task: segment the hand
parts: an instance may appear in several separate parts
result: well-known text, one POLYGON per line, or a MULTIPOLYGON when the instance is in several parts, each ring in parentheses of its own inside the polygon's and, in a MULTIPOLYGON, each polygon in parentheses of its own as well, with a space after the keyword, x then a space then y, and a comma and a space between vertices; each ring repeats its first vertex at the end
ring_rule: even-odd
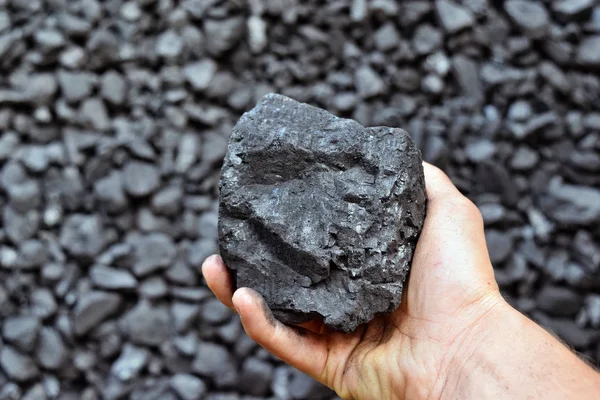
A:
POLYGON ((203 274, 208 285, 220 301, 236 310, 248 335, 266 349, 284 361, 298 368, 336 391, 342 398, 355 399, 440 398, 448 379, 448 372, 477 345, 480 332, 489 328, 489 321, 498 320, 509 308, 500 295, 486 247, 482 219, 477 207, 460 193, 440 169, 424 163, 428 198, 429 200, 426 221, 413 258, 411 274, 399 309, 390 314, 379 316, 350 334, 331 331, 319 321, 312 321, 297 327, 287 326, 274 319, 261 296, 251 289, 241 288, 233 292, 228 271, 220 257, 212 256, 203 264, 203 274))

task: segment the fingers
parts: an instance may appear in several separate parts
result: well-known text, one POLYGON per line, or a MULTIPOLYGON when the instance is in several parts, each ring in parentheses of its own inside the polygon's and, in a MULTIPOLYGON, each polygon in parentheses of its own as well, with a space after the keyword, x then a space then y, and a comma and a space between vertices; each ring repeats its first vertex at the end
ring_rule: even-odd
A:
POLYGON ((260 295, 254 290, 247 288, 241 288, 236 291, 233 297, 233 303, 240 316, 244 329, 250 337, 264 348, 285 362, 312 376, 317 376, 322 372, 327 361, 327 351, 326 337, 300 328, 292 328, 276 320, 260 295))
POLYGON ((233 309, 233 304, 232 299, 233 293, 233 289, 229 272, 222 259, 219 255, 212 255, 205 260, 202 266, 202 273, 208 286, 217 298, 220 301, 225 305, 233 309))

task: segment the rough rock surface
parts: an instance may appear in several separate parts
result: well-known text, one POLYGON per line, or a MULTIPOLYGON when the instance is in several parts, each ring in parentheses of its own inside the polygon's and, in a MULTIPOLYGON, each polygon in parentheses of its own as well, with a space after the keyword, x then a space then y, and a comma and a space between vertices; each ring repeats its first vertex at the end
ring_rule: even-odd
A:
POLYGON ((349 332, 373 318, 376 313, 392 311, 398 306, 418 236, 424 221, 426 202, 425 187, 420 152, 404 130, 383 127, 365 128, 355 121, 339 118, 327 112, 280 95, 269 94, 262 98, 254 109, 243 115, 233 131, 222 171, 219 230, 221 253, 227 265, 235 271, 237 285, 254 288, 264 295, 268 304, 278 318, 287 323, 298 323, 320 316, 329 327, 349 332))

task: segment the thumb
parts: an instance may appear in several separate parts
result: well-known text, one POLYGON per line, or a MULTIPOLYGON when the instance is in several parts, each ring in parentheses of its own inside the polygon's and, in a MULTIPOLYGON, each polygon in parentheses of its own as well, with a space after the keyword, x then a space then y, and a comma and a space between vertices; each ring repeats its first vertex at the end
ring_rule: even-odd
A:
POLYGON ((288 326, 275 319, 271 311, 265 301, 259 293, 249 288, 239 288, 234 294, 232 300, 234 307, 240 316, 243 327, 247 334, 251 338, 264 348, 285 362, 314 377, 318 378, 329 362, 335 361, 333 357, 329 358, 329 346, 326 337, 299 327, 288 326))

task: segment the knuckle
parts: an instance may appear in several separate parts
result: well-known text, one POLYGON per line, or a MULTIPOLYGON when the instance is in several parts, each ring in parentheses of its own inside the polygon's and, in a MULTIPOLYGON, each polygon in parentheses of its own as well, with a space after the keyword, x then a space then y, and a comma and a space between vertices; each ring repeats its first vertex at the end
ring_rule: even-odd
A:
POLYGON ((450 206, 453 213, 467 219, 482 221, 482 216, 480 211, 476 205, 470 200, 466 197, 462 195, 458 195, 450 202, 450 206))
POLYGON ((428 177, 433 180, 437 182, 444 180, 449 179, 444 171, 438 167, 432 164, 425 164, 424 167, 424 171, 426 175, 426 179, 428 177))
POLYGON ((447 177, 446 173, 440 168, 432 164, 428 164, 428 167, 433 175, 437 176, 435 177, 445 178, 447 177))

